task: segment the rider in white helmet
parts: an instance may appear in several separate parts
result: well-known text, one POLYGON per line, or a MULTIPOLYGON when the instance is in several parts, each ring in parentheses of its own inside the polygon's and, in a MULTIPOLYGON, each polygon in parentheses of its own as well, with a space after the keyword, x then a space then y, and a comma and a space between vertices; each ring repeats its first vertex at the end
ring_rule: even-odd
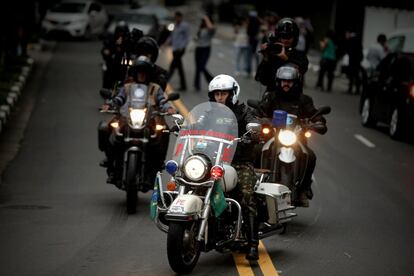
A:
MULTIPOLYGON (((254 186, 256 182, 256 175, 254 171, 252 153, 254 150, 254 143, 247 144, 239 143, 233 160, 232 166, 236 169, 238 176, 238 184, 234 196, 238 198, 242 205, 244 225, 246 230, 249 247, 246 255, 246 259, 251 260, 258 260, 258 245, 259 241, 258 234, 257 208, 254 196, 254 186)), ((240 91, 240 86, 234 78, 228 75, 220 74, 213 78, 209 84, 208 90, 208 94, 210 101, 214 101, 226 105, 235 113, 238 123, 238 132, 240 136, 246 132, 246 125, 251 122, 258 122, 251 110, 244 103, 239 103, 238 98, 240 91)))

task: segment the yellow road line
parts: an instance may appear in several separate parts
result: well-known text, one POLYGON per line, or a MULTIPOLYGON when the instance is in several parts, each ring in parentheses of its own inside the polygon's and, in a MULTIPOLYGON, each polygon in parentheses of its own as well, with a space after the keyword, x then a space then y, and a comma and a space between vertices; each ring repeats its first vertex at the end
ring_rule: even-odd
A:
POLYGON ((253 270, 252 269, 249 263, 245 258, 245 254, 244 253, 240 253, 234 252, 232 254, 238 271, 240 276, 254 276, 253 270))
MULTIPOLYGON (((278 276, 278 273, 269 255, 266 250, 261 240, 259 243, 259 259, 257 263, 259 265, 262 272, 264 276, 278 276)), ((233 252, 232 254, 238 271, 240 276, 254 276, 254 273, 251 267, 249 262, 245 258, 245 253, 239 253, 233 252)))
POLYGON ((259 243, 259 258, 258 263, 263 274, 263 275, 268 276, 266 275, 278 276, 278 273, 269 255, 266 250, 261 240, 259 243))

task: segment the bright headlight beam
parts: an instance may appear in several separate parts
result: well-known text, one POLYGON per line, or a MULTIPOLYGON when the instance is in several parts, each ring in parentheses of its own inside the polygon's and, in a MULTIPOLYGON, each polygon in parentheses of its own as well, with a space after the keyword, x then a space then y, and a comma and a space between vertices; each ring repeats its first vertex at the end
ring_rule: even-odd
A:
POLYGON ((290 146, 297 142, 297 138, 295 133, 289 130, 281 130, 279 133, 278 138, 281 143, 285 146, 290 146))

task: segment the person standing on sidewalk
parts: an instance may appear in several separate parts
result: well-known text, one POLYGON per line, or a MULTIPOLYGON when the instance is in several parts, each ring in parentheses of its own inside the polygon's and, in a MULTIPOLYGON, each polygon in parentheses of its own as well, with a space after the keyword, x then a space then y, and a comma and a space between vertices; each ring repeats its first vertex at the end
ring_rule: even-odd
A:
POLYGON ((213 77, 206 67, 208 61, 210 56, 211 48, 211 40, 214 35, 216 30, 212 20, 208 15, 204 15, 201 21, 200 27, 199 27, 196 38, 195 59, 196 69, 194 83, 194 87, 196 91, 200 91, 200 75, 203 74, 208 84, 213 78, 213 77))
POLYGON ((185 50, 190 40, 190 27, 189 23, 183 20, 183 15, 179 10, 175 14, 175 27, 166 42, 171 45, 173 52, 173 58, 169 68, 168 76, 168 80, 170 80, 176 68, 178 69, 179 73, 180 80, 180 84, 179 91, 183 91, 187 90, 187 88, 184 70, 182 62, 182 58, 185 52, 185 50))

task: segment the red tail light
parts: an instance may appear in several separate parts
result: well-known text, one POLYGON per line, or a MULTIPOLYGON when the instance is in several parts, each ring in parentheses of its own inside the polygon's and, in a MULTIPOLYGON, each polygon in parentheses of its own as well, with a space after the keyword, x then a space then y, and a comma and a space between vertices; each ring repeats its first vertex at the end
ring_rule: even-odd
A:
POLYGON ((216 180, 222 178, 224 174, 224 170, 221 166, 217 166, 217 165, 212 167, 210 173, 212 178, 216 180))
POLYGON ((413 101, 414 101, 414 83, 410 82, 408 85, 409 94, 409 98, 413 101))

